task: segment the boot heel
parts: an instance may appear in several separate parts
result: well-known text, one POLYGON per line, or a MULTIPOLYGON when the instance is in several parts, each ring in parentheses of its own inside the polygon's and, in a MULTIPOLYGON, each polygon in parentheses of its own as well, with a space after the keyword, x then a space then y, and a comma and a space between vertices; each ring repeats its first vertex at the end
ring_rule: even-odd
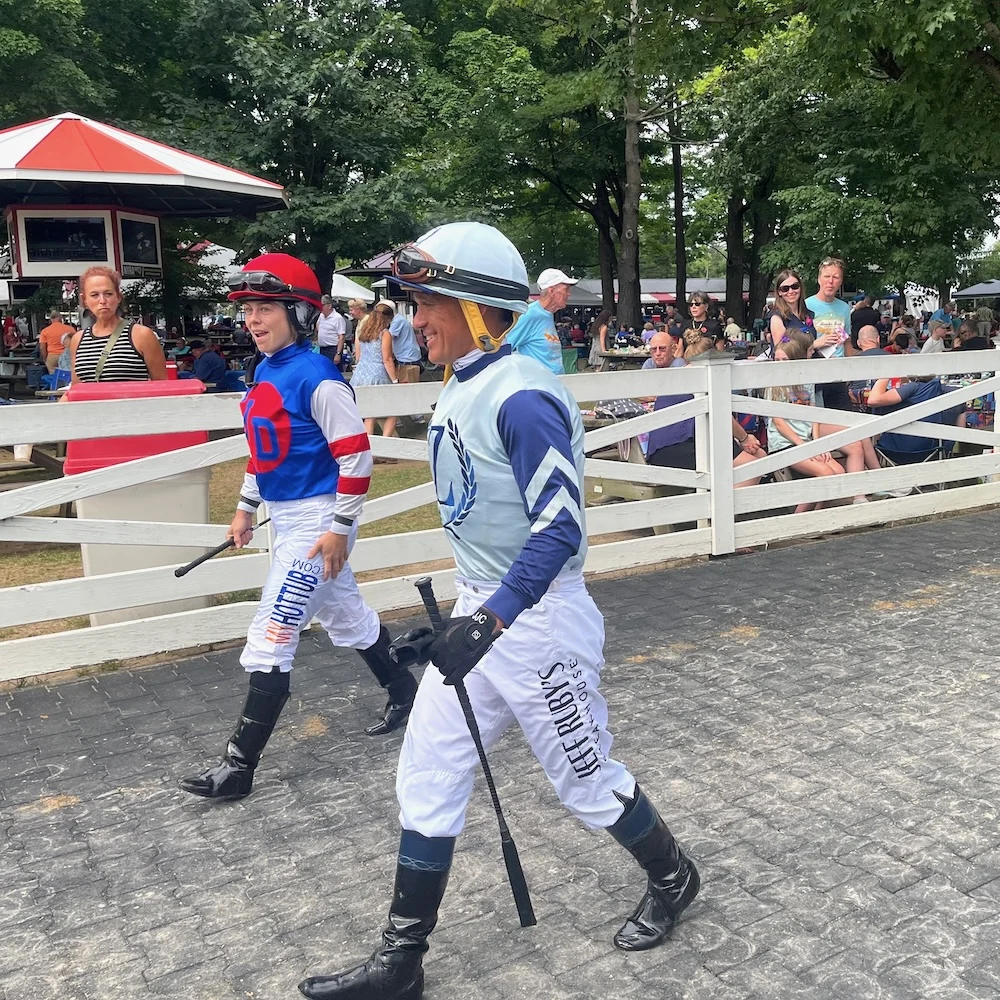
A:
POLYGON ((424 973, 422 967, 413 982, 404 992, 399 995, 399 1000, 421 1000, 423 994, 424 982, 424 973))

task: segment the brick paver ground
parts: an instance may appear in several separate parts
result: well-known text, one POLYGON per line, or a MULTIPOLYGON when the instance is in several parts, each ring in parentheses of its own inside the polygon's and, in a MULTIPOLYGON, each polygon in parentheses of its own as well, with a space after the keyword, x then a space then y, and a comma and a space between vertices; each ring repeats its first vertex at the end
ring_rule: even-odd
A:
MULTIPOLYGON (((610 937, 642 891, 638 871, 607 835, 588 832, 562 811, 518 732, 507 736, 493 754, 499 790, 526 867, 540 926, 521 931, 504 880, 494 819, 480 782, 427 964, 429 1000, 590 1000, 594 998, 974 998, 1000 993, 999 673, 995 651, 1000 622, 999 512, 899 528, 599 584, 593 590, 608 622, 606 687, 619 756, 628 762, 702 870, 703 890, 670 944, 648 954, 627 955, 614 951, 610 937)), ((392 775, 400 737, 372 741, 362 734, 382 702, 356 655, 331 651, 324 636, 304 641, 292 696, 250 798, 235 804, 209 804, 178 792, 175 779, 217 756, 245 686, 234 651, 1 695, 0 770, 0 995, 7 1000, 172 997, 178 1000, 276 1000, 298 996, 294 985, 305 974, 331 971, 370 952, 388 902, 397 836, 392 775)))

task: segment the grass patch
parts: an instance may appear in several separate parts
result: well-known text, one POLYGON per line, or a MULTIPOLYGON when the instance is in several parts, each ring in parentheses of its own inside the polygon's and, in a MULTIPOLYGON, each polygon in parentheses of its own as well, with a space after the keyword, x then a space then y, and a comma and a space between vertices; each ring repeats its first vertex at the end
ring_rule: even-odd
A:
MULTIPOLYGON (((428 464, 424 462, 400 460, 396 465, 376 465, 373 472, 372 482, 368 497, 372 499, 414 487, 430 481, 431 477, 428 464)), ((398 533, 426 530, 432 528, 440 528, 441 522, 436 502, 372 522, 363 524, 359 531, 360 539, 398 533)))
POLYGON ((9 627, 0 629, 0 641, 25 638, 41 635, 85 628, 89 626, 89 616, 75 616, 72 617, 9 627))
POLYGON ((75 578, 83 575, 82 559, 79 546, 17 543, 5 543, 1 547, 3 554, 0 563, 0 580, 3 586, 20 586, 36 584, 48 581, 75 578))
POLYGON ((262 588, 246 589, 212 596, 208 599, 211 606, 218 606, 236 603, 247 602, 257 603, 261 600, 262 588))

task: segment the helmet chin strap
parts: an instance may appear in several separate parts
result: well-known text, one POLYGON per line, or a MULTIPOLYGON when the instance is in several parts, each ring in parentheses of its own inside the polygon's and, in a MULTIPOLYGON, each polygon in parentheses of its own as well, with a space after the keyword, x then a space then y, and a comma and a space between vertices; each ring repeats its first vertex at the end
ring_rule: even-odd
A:
MULTIPOLYGON (((505 330, 499 337, 492 335, 487 327, 479 304, 460 298, 459 301, 471 335, 474 347, 488 354, 495 353, 502 345, 509 330, 505 330)), ((447 364, 445 369, 444 376, 445 383, 449 380, 453 372, 451 364, 447 364)))
POLYGON ((496 352, 502 344, 507 331, 495 338, 489 331, 485 323, 479 304, 463 299, 459 299, 460 304, 471 334, 475 347, 487 354, 496 352))

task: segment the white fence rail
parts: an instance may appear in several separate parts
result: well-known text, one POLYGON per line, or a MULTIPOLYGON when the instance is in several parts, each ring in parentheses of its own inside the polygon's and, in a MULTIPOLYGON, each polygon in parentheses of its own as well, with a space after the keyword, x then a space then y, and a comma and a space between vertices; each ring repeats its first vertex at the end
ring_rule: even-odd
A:
MULTIPOLYGON (((586 522, 592 541, 586 567, 589 573, 619 570, 695 555, 728 554, 743 546, 995 503, 1000 499, 1000 437, 994 431, 947 426, 925 419, 963 400, 994 392, 1000 380, 992 375, 1000 356, 989 352, 746 364, 715 354, 685 368, 569 376, 563 379, 578 401, 688 394, 694 398, 658 411, 590 431, 586 437, 588 497, 606 497, 625 483, 647 498, 589 508, 586 522), (944 396, 881 416, 793 406, 743 394, 775 386, 904 375, 962 375, 980 370, 988 374, 944 396), (805 459, 890 430, 962 443, 987 452, 916 465, 734 488, 734 483, 776 472, 805 459), (844 428, 831 435, 732 469, 731 416, 733 412, 812 419, 844 428), (632 441, 632 462, 611 461, 603 450, 654 429, 694 418, 696 431, 696 470, 659 468, 635 460, 638 444, 632 441), (972 481, 967 485, 862 505, 849 504, 854 495, 972 481), (648 537, 603 541, 599 536, 641 529, 678 529, 648 537), (786 513, 797 504, 841 502, 848 505, 799 514, 786 513)), ((2 543, 159 545, 209 547, 223 540, 227 525, 63 519, 32 514, 48 507, 206 467, 248 454, 243 434, 149 458, 0 493, 0 628, 187 598, 224 594, 261 586, 270 563, 263 531, 252 545, 256 553, 214 560, 179 580, 173 576, 174 565, 5 588, 2 543)), ((198 610, 0 642, 0 680, 235 639, 244 635, 255 605, 241 602, 198 610)), ((242 429, 237 395, 13 406, 0 410, 0 446, 151 433, 242 429)), ((411 578, 402 568, 452 558, 444 531, 438 529, 361 539, 350 558, 356 572, 399 570, 389 578, 361 585, 372 606, 383 612, 415 604, 411 578)), ((381 416, 430 412, 441 384, 361 388, 358 400, 364 415, 381 416)), ((433 485, 428 483, 368 502, 364 522, 392 517, 436 500, 433 485)), ((373 438, 376 456, 427 460, 423 442, 373 438)), ((454 596, 453 567, 433 573, 440 597, 454 596)))

